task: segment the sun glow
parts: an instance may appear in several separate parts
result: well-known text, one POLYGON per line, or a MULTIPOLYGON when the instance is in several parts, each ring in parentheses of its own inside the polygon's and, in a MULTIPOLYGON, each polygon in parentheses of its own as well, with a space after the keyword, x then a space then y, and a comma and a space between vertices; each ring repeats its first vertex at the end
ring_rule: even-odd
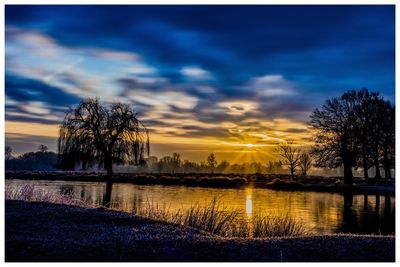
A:
POLYGON ((255 145, 253 144, 244 144, 244 146, 250 148, 255 147, 255 145))

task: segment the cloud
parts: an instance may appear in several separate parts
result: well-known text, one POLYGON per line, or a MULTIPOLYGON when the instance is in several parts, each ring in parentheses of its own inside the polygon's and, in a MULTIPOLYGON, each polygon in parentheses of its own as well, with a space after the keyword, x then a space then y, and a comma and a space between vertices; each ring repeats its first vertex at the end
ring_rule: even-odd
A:
POLYGON ((131 99, 131 100, 151 106, 156 107, 160 107, 173 106, 184 109, 192 109, 197 103, 197 98, 189 95, 183 92, 175 91, 169 91, 159 92, 156 94, 150 91, 140 89, 136 90, 130 90, 124 94, 131 99))
POLYGON ((154 68, 143 64, 139 65, 140 64, 133 66, 127 69, 128 74, 139 75, 149 75, 154 74, 158 71, 154 68))
POLYGON ((249 112, 253 112, 253 113, 257 112, 259 105, 258 103, 254 101, 242 100, 238 100, 234 101, 224 101, 217 103, 217 107, 220 107, 225 109, 229 115, 243 115, 249 112))
POLYGON ((218 91, 216 89, 210 86, 206 85, 197 85, 199 86, 195 86, 195 89, 198 93, 203 94, 214 94, 218 91))
POLYGON ((203 69, 199 67, 191 66, 186 66, 182 68, 181 67, 180 73, 185 77, 189 79, 200 80, 206 80, 213 79, 213 76, 208 71, 203 69))
POLYGON ((266 76, 256 77, 251 79, 248 85, 249 88, 254 89, 259 97, 271 97, 292 96, 297 94, 294 84, 285 79, 284 79, 282 75, 264 75, 266 76))
POLYGON ((81 47, 77 46, 71 47, 60 44, 58 41, 37 30, 27 30, 13 26, 7 25, 6 30, 6 68, 8 72, 17 75, 40 81, 49 85, 57 87, 66 92, 81 97, 94 97, 101 96, 107 99, 112 99, 119 96, 120 88, 114 81, 124 75, 136 77, 144 83, 149 82, 155 77, 148 77, 149 74, 156 74, 156 69, 145 62, 139 54, 132 52, 128 52, 96 47, 81 47))
POLYGON ((41 81, 24 77, 13 75, 6 72, 5 81, 5 93, 8 98, 14 100, 14 102, 8 102, 5 104, 12 104, 16 105, 20 103, 34 102, 36 103, 41 102, 45 102, 51 105, 56 106, 66 106, 78 103, 80 98, 63 90, 59 87, 51 86, 41 81))
POLYGON ((101 58, 109 60, 120 61, 138 61, 141 57, 137 54, 129 52, 116 51, 104 49, 100 49, 96 48, 94 49, 85 49, 86 53, 87 53, 95 57, 101 58))

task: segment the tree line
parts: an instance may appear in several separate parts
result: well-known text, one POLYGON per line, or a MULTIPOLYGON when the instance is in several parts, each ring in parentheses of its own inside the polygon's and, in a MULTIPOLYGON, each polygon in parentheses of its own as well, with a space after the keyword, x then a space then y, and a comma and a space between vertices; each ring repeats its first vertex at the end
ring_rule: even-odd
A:
POLYGON ((27 152, 15 158, 12 154, 13 152, 11 146, 5 146, 5 170, 12 171, 32 170, 37 171, 51 171, 59 169, 58 162, 58 154, 53 152, 48 151, 48 147, 42 144, 38 148, 38 150, 34 152, 27 152))
POLYGON ((281 161, 268 161, 267 163, 255 162, 247 162, 239 164, 237 163, 231 164, 229 161, 225 160, 218 162, 214 153, 209 154, 206 160, 199 163, 187 160, 182 160, 180 154, 174 152, 172 156, 166 156, 159 159, 153 156, 149 158, 146 165, 141 167, 141 171, 146 172, 171 173, 271 173, 286 173, 285 169, 281 161))
POLYGON ((342 96, 335 98, 326 101, 324 105, 319 109, 314 110, 310 117, 311 119, 310 124, 316 132, 313 137, 315 144, 312 150, 312 154, 315 160, 315 165, 319 167, 326 167, 330 168, 343 167, 345 184, 352 184, 353 174, 352 169, 362 168, 364 173, 364 178, 368 179, 368 170, 373 166, 375 170, 375 178, 381 178, 380 168, 383 167, 386 178, 391 178, 391 171, 394 167, 395 159, 395 107, 390 102, 383 99, 378 92, 370 92, 366 88, 358 91, 354 90, 345 92, 342 96))

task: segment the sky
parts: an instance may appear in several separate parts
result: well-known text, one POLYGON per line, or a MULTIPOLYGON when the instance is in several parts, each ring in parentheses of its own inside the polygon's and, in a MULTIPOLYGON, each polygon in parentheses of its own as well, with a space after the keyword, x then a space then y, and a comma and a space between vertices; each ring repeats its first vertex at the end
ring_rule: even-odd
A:
POLYGON ((15 155, 34 150, 42 143, 55 152, 59 126, 67 110, 77 105, 84 97, 98 97, 103 103, 120 102, 131 104, 141 120, 150 131, 151 155, 160 157, 177 152, 187 160, 204 161, 209 153, 215 153, 218 160, 226 159, 233 162, 276 160, 275 145, 290 140, 301 146, 312 145, 311 132, 307 124, 311 112, 322 105, 326 99, 339 96, 347 90, 366 88, 379 93, 394 104, 395 91, 395 6, 278 6, 103 6, 88 5, 84 6, 7 5, 5 9, 5 118, 6 144, 11 146, 15 155))

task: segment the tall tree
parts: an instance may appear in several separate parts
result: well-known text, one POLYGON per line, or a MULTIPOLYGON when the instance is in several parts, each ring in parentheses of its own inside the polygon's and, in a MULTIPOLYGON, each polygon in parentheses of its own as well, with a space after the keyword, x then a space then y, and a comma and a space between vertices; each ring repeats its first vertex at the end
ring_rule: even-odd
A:
POLYGON ((370 115, 370 121, 371 129, 369 133, 370 138, 369 142, 371 146, 371 154, 373 162, 375 169, 375 178, 381 178, 380 167, 381 150, 382 142, 382 137, 386 129, 383 128, 385 123, 385 121, 389 118, 385 118, 386 111, 385 102, 381 99, 377 99, 370 102, 370 107, 372 111, 370 115))
POLYGON ((302 175, 307 175, 307 173, 310 169, 312 166, 312 159, 308 152, 302 152, 300 155, 299 161, 299 165, 301 172, 302 175))
POLYGON ((315 145, 313 148, 312 152, 316 159, 316 166, 321 167, 328 167, 335 168, 343 165, 344 173, 344 183, 351 186, 353 177, 352 169, 356 164, 356 154, 355 123, 354 107, 356 103, 352 93, 347 92, 340 97, 327 100, 321 109, 316 109, 310 116, 311 119, 310 124, 314 129, 316 131, 314 137, 315 145))
POLYGON ((223 172, 227 171, 230 165, 230 163, 228 161, 224 160, 220 162, 216 168, 216 171, 219 172, 223 172))
POLYGON ((149 155, 149 135, 145 126, 137 119, 137 115, 129 104, 115 103, 107 106, 100 103, 98 99, 93 99, 89 98, 84 100, 75 108, 68 111, 60 128, 60 134, 58 142, 58 149, 62 166, 69 168, 74 167, 76 163, 89 164, 98 163, 107 170, 107 175, 111 177, 113 174, 113 164, 119 164, 126 163, 138 165, 144 163, 144 159, 145 155, 149 155))
POLYGON ((368 169, 373 165, 372 156, 372 143, 373 135, 370 133, 373 129, 373 123, 375 123, 370 120, 374 117, 375 111, 375 106, 379 98, 379 94, 375 92, 371 93, 365 88, 357 92, 353 90, 347 93, 351 94, 353 98, 354 97, 356 104, 354 108, 355 122, 355 136, 357 139, 358 145, 357 143, 358 150, 357 165, 363 167, 364 177, 366 180, 368 177, 368 169))
POLYGON ((385 178, 391 178, 391 170, 394 166, 395 156, 395 108, 387 101, 385 104, 385 111, 382 115, 384 118, 382 128, 384 129, 382 137, 382 142, 381 147, 382 145, 383 159, 383 164, 385 172, 385 178))
POLYGON ((281 157, 284 158, 284 164, 288 165, 291 175, 294 175, 295 171, 299 164, 300 158, 301 149, 294 146, 294 142, 293 141, 289 141, 285 144, 283 144, 279 146, 279 152, 281 157))
POLYGON ((173 172, 179 172, 181 167, 181 161, 180 154, 176 153, 173 153, 172 160, 171 165, 172 163, 171 169, 172 167, 173 172))
POLYGON ((214 153, 212 153, 208 156, 207 160, 207 164, 209 169, 212 173, 214 172, 217 165, 217 163, 214 153))

